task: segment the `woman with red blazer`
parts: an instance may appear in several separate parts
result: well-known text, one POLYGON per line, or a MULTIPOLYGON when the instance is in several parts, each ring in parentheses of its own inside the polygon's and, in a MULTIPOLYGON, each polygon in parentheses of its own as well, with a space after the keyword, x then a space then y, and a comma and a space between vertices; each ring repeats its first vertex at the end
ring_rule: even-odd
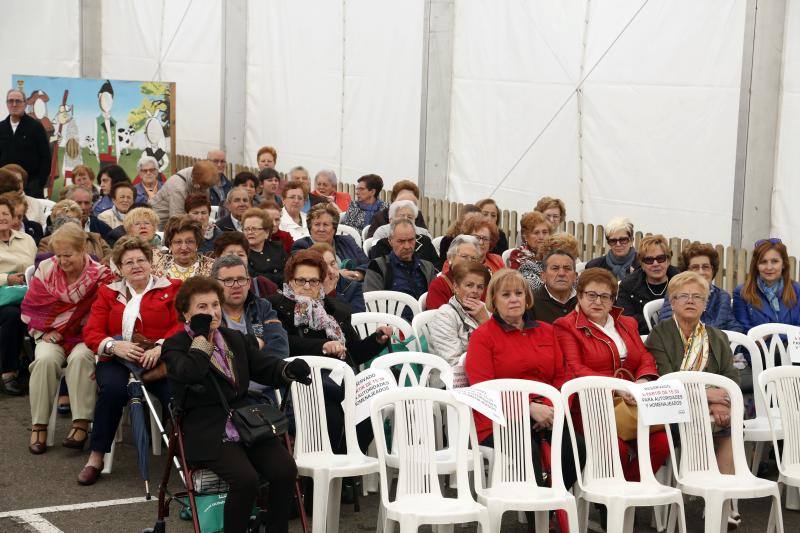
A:
POLYGON ((129 398, 128 386, 129 376, 132 372, 146 383, 148 392, 157 396, 163 407, 167 407, 170 397, 164 367, 158 367, 161 353, 161 343, 180 328, 174 303, 181 281, 152 276, 152 251, 149 245, 137 237, 125 236, 117 242, 112 253, 113 263, 119 267, 123 279, 100 288, 83 334, 86 345, 99 356, 95 371, 96 380, 99 389, 90 441, 91 452, 87 463, 78 476, 80 485, 93 485, 103 469, 103 455, 109 451, 125 405, 129 398))
MULTIPOLYGON (((602 268, 590 268, 581 273, 577 284, 578 304, 575 310, 554 322, 556 337, 570 370, 575 377, 592 376, 616 377, 641 383, 658 379, 657 367, 653 357, 645 347, 638 332, 638 324, 634 318, 622 315, 622 308, 612 307, 616 297, 618 283, 612 273, 602 268)), ((669 455, 668 441, 664 430, 650 434, 650 452, 654 473, 663 465, 669 455)), ((639 481, 638 459, 630 455, 630 447, 636 445, 619 439, 619 446, 625 478, 630 481, 639 481)), ((633 397, 624 393, 619 393, 628 405, 635 405, 633 397)), ((573 414, 574 421, 580 426, 580 417, 573 414)))
MULTIPOLYGON (((486 307, 494 315, 470 335, 465 363, 465 369, 470 386, 488 380, 510 378, 535 380, 558 388, 571 377, 557 343, 552 326, 535 320, 529 311, 533 305, 533 294, 528 284, 519 272, 506 268, 494 273, 487 290, 486 307)), ((530 405, 533 450, 534 458, 540 457, 542 441, 549 442, 553 423, 553 409, 551 405, 532 399, 530 405)), ((562 469, 565 486, 571 487, 577 479, 572 447, 568 432, 564 430, 562 445, 562 469)), ((475 411, 474 418, 479 443, 493 447, 492 424, 489 419, 475 411)), ((540 486, 544 486, 540 461, 535 459, 533 463, 537 481, 540 486)), ((584 454, 582 441, 577 443, 582 465, 584 454)))

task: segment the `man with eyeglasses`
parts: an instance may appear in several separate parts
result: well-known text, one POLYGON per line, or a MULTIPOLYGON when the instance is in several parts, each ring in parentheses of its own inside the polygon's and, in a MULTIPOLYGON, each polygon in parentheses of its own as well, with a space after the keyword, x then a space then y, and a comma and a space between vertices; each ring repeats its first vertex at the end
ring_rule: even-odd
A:
POLYGON ((544 269, 542 273, 543 285, 534 292, 534 305, 532 311, 534 318, 539 321, 551 324, 556 320, 568 314, 575 309, 577 302, 577 294, 575 288, 577 276, 575 268, 575 259, 568 251, 556 249, 548 253, 544 258, 544 269))
POLYGON ((51 153, 47 134, 41 123, 25 113, 26 97, 20 89, 12 89, 7 92, 6 102, 9 115, 0 124, 0 167, 12 163, 19 164, 28 174, 28 180, 25 186, 25 193, 29 196, 36 198, 43 198, 43 192, 48 180, 51 166, 51 153))
POLYGON ((226 177, 225 172, 227 163, 225 150, 212 150, 207 153, 207 158, 216 168, 219 174, 219 182, 211 187, 209 190, 212 206, 219 206, 223 204, 228 192, 232 186, 232 181, 226 177))

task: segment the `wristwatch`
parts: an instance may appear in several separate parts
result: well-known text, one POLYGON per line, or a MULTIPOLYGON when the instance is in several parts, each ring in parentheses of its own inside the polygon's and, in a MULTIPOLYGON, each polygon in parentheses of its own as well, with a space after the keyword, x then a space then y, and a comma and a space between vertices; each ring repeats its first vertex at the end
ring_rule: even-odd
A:
POLYGON ((117 342, 112 340, 105 344, 104 352, 110 355, 113 355, 113 350, 116 343, 117 342))

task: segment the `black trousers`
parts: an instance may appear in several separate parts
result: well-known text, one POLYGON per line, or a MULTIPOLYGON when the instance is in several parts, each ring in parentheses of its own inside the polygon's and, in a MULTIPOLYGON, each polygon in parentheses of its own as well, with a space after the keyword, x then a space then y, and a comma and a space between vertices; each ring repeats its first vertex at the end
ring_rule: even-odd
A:
POLYGON ((257 446, 248 448, 239 443, 223 442, 219 456, 216 460, 199 462, 196 466, 210 469, 229 484, 230 488, 224 508, 224 533, 243 533, 247 531, 251 512, 258 492, 260 480, 269 481, 268 511, 268 532, 273 533, 288 533, 289 511, 294 494, 293 488, 297 473, 295 462, 284 446, 281 439, 273 439, 257 446))
POLYGON ((20 356, 22 344, 27 327, 21 320, 20 315, 20 306, 11 304, 0 307, 0 355, 0 369, 3 372, 14 372, 20 369, 20 356))

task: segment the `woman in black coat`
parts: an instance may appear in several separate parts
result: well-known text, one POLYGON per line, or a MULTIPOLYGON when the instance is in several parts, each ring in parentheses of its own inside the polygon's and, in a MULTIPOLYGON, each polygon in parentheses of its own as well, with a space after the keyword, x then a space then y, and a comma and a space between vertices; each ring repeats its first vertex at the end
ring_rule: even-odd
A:
POLYGON ((219 389, 232 409, 248 405, 247 392, 250 380, 274 387, 282 386, 292 381, 309 382, 310 369, 305 361, 298 359, 288 363, 260 352, 255 337, 220 325, 223 289, 215 280, 205 277, 192 277, 183 283, 176 297, 175 308, 186 323, 183 330, 166 340, 162 347, 162 358, 166 364, 175 407, 180 414, 187 461, 195 467, 210 469, 231 486, 224 507, 225 532, 245 532, 261 480, 269 481, 268 522, 270 531, 287 532, 289 510, 297 471, 293 458, 278 438, 249 447, 244 446, 221 401, 219 389))

